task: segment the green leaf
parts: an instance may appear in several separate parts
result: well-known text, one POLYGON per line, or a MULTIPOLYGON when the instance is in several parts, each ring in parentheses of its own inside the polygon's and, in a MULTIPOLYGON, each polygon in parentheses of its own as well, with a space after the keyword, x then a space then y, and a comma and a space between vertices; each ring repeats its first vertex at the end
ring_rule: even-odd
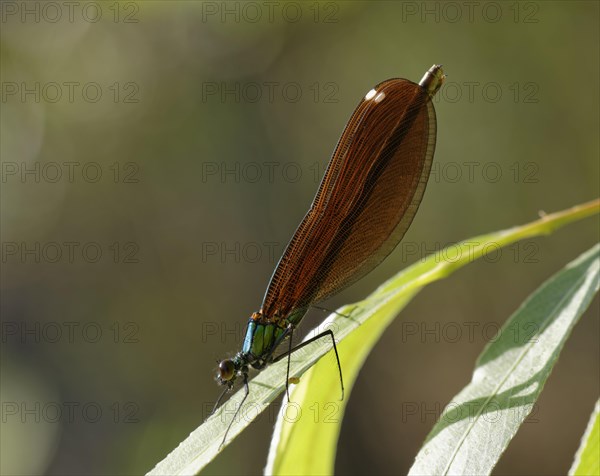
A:
POLYGON ((596 476, 600 475, 600 400, 598 400, 592 413, 586 430, 582 438, 580 446, 577 452, 572 466, 568 475, 581 476, 596 476))
MULTIPOLYGON (((577 209, 581 212, 591 204, 547 216, 526 225, 470 239, 456 245, 451 255, 447 249, 401 272, 380 287, 353 312, 350 320, 333 316, 331 325, 334 329, 336 337, 341 337, 338 349, 343 369, 347 395, 349 394, 359 371, 371 349, 398 313, 424 285, 444 277, 473 260, 523 238, 546 233, 564 224, 573 217, 570 213, 577 209), (345 332, 340 332, 345 324, 353 327, 354 331, 347 338, 345 332), (457 256, 457 260, 443 261, 439 256, 457 256)), ((313 411, 305 418, 293 422, 284 418, 285 405, 279 415, 272 441, 265 473, 281 475, 290 474, 334 474, 335 451, 342 418, 347 400, 337 403, 339 393, 335 362, 329 358, 321 360, 304 375, 299 386, 291 395, 291 401, 305 409, 321 404, 320 418, 315 418, 317 412, 313 411), (332 407, 336 409, 334 423, 330 419, 332 407), (313 457, 306 458, 307 453, 313 457)), ((348 307, 338 312, 347 314, 353 307, 348 307)))
MULTIPOLYGON (((547 215, 526 225, 470 239, 453 246, 458 258, 452 262, 440 260, 448 251, 444 250, 406 269, 382 285, 367 300, 339 309, 339 313, 351 316, 330 315, 318 329, 308 334, 307 339, 327 329, 334 331, 338 345, 346 389, 346 399, 340 403, 339 377, 332 352, 309 372, 304 373, 332 348, 330 339, 321 339, 292 354, 290 376, 302 377, 299 386, 292 385, 291 404, 283 406, 286 418, 281 417, 277 424, 279 431, 273 441, 267 470, 280 474, 291 470, 290 461, 300 461, 305 454, 320 455, 312 458, 316 469, 306 468, 307 473, 332 473, 335 449, 345 405, 348 400, 353 383, 368 353, 387 326, 410 299, 427 284, 443 278, 459 268, 478 258, 521 239, 550 233, 559 227, 597 213, 600 208, 600 199, 551 215, 547 215), (291 441, 303 445, 288 447, 291 441), (320 429, 315 431, 315 419, 320 429)), ((153 475, 172 474, 196 474, 218 454, 223 437, 245 393, 243 388, 235 394, 149 473, 153 475)), ((231 426, 225 445, 253 421, 285 388, 287 363, 284 359, 260 372, 250 383, 250 393, 240 413, 231 426)), ((298 467, 292 467, 295 474, 302 472, 298 467)))
POLYGON ((525 301, 502 328, 498 338, 487 346, 478 359, 471 383, 460 392, 445 409, 420 451, 409 473, 414 475, 479 474, 490 474, 514 435, 531 411, 549 376, 562 348, 574 326, 589 305, 600 285, 600 245, 596 245, 548 280, 525 301))
MULTIPOLYGON (((360 304, 361 309, 350 314, 351 325, 354 330, 338 344, 338 351, 343 370, 346 397, 344 401, 339 401, 340 387, 335 360, 331 358, 321 359, 302 377, 301 383, 294 388, 290 396, 291 403, 283 406, 279 414, 272 441, 265 474, 292 475, 333 474, 336 447, 343 415, 350 391, 368 354, 385 329, 398 313, 419 290, 408 289, 395 296, 375 295, 360 304), (301 418, 289 418, 290 407, 295 405, 308 413, 301 418), (305 454, 312 454, 312 458, 307 458, 305 454)), ((348 334, 342 333, 335 319, 328 327, 333 329, 336 336, 348 334)), ((353 308, 343 308, 339 312, 350 312, 353 308)))

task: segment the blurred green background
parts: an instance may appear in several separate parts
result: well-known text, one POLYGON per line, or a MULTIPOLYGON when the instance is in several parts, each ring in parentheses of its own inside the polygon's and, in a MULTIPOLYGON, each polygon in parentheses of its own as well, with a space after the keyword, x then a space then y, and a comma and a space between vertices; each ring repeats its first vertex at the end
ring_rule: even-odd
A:
MULTIPOLYGON (((330 308, 360 299, 395 272, 447 244, 477 234, 531 221, 541 211, 556 211, 599 196, 599 3, 594 1, 514 2, 237 2, 151 1, 147 2, 2 2, 1 7, 1 74, 2 402, 1 457, 3 474, 140 474, 150 469, 202 422, 220 391, 214 381, 215 361, 239 350, 246 319, 258 308, 277 259, 309 206, 334 146, 355 105, 372 86, 392 76, 418 81, 433 63, 443 63, 449 80, 436 99, 438 141, 431 178, 421 207, 404 241, 377 271, 323 305, 330 308)), ((469 381, 476 357, 522 300, 555 271, 599 240, 598 219, 587 219, 551 236, 518 244, 427 288, 402 313, 369 357, 352 394, 340 437, 336 471, 340 474, 404 474, 444 405, 469 381)), ((568 469, 600 389, 599 307, 597 298, 573 333, 535 409, 496 468, 496 474, 564 474, 568 469)), ((277 408, 265 412, 206 469, 206 474, 257 474, 263 469, 277 408)), ((301 327, 305 332, 324 317, 315 310, 301 327)))

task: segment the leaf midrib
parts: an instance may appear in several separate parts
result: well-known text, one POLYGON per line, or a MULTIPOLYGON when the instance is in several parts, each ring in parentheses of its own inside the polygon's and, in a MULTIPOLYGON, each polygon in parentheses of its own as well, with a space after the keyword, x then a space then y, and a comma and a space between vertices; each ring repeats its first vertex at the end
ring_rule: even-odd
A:
MULTIPOLYGON (((535 342, 528 342, 523 348, 522 352, 510 368, 506 371, 504 376, 485 401, 474 417, 456 446, 446 466, 443 471, 443 475, 448 475, 448 472, 464 442, 478 421, 483 411, 494 396, 498 394, 499 390, 508 379, 518 365, 524 358, 531 349, 535 342)), ((546 319, 546 321, 539 331, 540 336, 554 320, 563 302, 572 298, 574 290, 578 289, 581 282, 585 280, 587 274, 584 274, 575 281, 568 291, 554 307, 550 315, 552 319, 546 319)))

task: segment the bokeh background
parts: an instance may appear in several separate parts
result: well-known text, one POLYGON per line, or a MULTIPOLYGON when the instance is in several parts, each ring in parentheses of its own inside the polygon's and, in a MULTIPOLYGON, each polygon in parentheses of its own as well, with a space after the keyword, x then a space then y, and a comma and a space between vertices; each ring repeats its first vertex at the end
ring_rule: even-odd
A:
MULTIPOLYGON (((599 3, 594 1, 512 2, 303 2, 13 2, 1 2, 1 71, 2 405, 1 454, 2 474, 140 474, 150 469, 201 423, 219 392, 213 379, 216 360, 239 350, 247 317, 258 308, 279 255, 309 206, 336 141, 358 100, 376 83, 394 76, 418 81, 433 63, 443 63, 449 80, 436 99, 439 135, 434 167, 422 205, 402 245, 373 273, 324 305, 330 308, 362 298, 386 278, 444 245, 478 234, 527 222, 537 217, 599 196, 599 3)), ((341 434, 335 472, 341 474, 405 474, 440 411, 470 379, 476 356, 522 300, 554 272, 599 240, 596 217, 505 250, 492 259, 479 261, 423 291, 400 315, 370 355, 351 396, 341 434)), ((572 334, 539 401, 496 468, 495 474, 565 474, 599 393, 599 307, 597 298, 572 334)), ((206 468, 206 474, 258 474, 264 466, 275 414, 266 412, 206 468)), ((306 318, 305 332, 324 317, 318 311, 306 318)))

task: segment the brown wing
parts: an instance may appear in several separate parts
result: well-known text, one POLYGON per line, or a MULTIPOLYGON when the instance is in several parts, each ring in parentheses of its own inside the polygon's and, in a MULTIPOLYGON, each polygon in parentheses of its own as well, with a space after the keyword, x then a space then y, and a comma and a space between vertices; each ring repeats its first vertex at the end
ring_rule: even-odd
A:
POLYGON ((429 96, 422 87, 408 80, 392 79, 379 84, 359 104, 342 134, 313 203, 286 249, 271 279, 261 310, 264 316, 286 315, 293 310, 323 300, 358 280, 378 265, 397 245, 410 225, 425 191, 435 147, 436 131, 435 112, 429 96))

